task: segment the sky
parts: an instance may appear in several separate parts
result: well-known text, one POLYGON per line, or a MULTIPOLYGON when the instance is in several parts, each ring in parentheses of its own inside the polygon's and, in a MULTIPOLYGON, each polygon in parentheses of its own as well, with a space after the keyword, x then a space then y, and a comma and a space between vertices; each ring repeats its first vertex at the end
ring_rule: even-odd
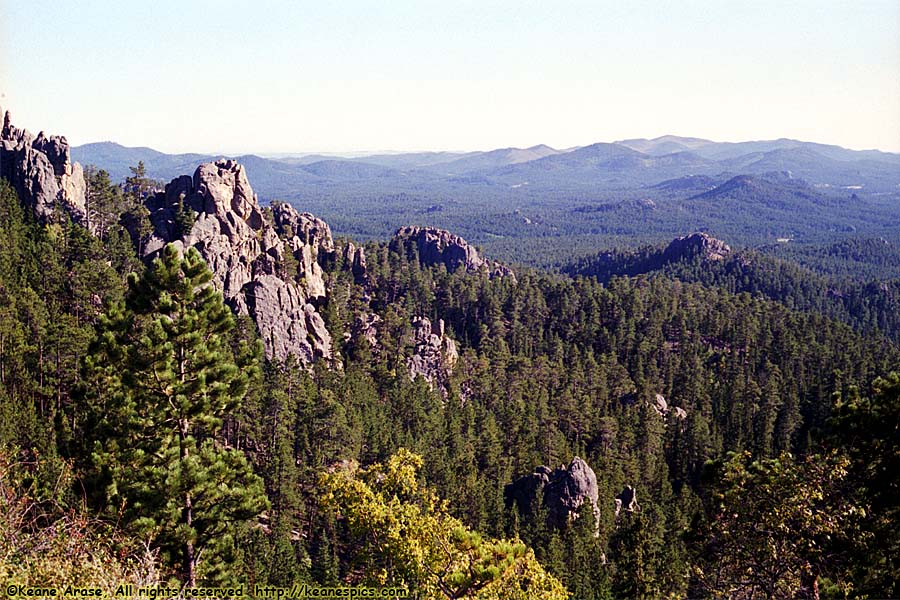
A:
POLYGON ((65 135, 73 145, 99 141, 152 147, 165 152, 260 153, 445 150, 477 150, 545 144, 562 149, 602 141, 673 134, 728 141, 786 138, 900 152, 900 0, 529 1, 329 0, 308 1, 155 0, 0 0, 0 106, 12 112, 15 125, 65 135))

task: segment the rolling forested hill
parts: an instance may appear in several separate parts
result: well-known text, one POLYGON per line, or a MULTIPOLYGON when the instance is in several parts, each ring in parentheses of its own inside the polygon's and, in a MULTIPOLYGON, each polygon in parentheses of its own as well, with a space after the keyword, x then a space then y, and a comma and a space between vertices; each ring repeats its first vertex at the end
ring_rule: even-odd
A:
POLYGON ((594 277, 605 283, 616 277, 651 276, 656 274, 683 282, 695 282, 736 293, 748 293, 773 300, 793 309, 825 315, 847 323, 864 333, 885 335, 896 342, 900 340, 900 323, 896 320, 900 310, 900 281, 897 277, 896 264, 900 255, 886 240, 843 241, 825 248, 790 252, 794 248, 780 245, 768 249, 769 253, 758 251, 733 252, 722 242, 704 234, 696 234, 674 241, 666 247, 645 247, 639 250, 605 251, 594 257, 578 260, 562 269, 569 274, 594 277), (794 255, 811 266, 805 267, 782 257, 794 255))

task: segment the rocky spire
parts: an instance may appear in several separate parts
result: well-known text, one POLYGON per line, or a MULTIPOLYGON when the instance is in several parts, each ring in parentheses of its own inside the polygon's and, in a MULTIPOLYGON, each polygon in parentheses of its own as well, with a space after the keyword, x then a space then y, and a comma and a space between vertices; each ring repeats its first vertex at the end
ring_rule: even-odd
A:
POLYGON ((326 292, 322 269, 318 263, 318 255, 334 253, 334 244, 327 224, 307 213, 301 214, 287 204, 273 205, 271 218, 267 219, 249 183, 245 168, 234 160, 221 160, 199 166, 192 177, 184 176, 172 180, 165 189, 146 201, 154 231, 144 250, 146 259, 153 259, 167 243, 174 243, 183 249, 196 247, 214 273, 214 285, 221 290, 227 302, 240 314, 250 315, 256 322, 268 357, 281 359, 293 354, 307 365, 320 358, 336 362, 332 349, 332 339, 316 306, 324 299, 326 292), (185 230, 184 210, 191 210, 194 218, 189 230, 185 230))
POLYGON ((432 326, 431 320, 425 317, 415 317, 412 323, 415 348, 413 354, 407 358, 407 366, 411 380, 421 375, 432 387, 438 385, 442 393, 446 397, 450 377, 458 360, 459 356, 455 341, 446 335, 444 320, 438 320, 436 327, 432 326))
POLYGON ((27 131, 14 126, 8 110, 3 117, 3 127, 0 131, 0 177, 6 178, 15 189, 23 203, 31 208, 39 219, 45 222, 51 218, 57 206, 78 222, 86 225, 86 187, 81 164, 71 162, 69 144, 64 136, 47 136, 42 132, 36 137, 27 131))

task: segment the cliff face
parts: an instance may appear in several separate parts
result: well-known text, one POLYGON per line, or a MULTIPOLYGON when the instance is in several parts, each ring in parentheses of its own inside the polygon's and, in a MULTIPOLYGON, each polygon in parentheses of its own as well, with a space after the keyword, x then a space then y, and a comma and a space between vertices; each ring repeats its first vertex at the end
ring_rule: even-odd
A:
POLYGON ((324 222, 306 213, 301 214, 286 204, 273 205, 271 216, 265 216, 249 183, 244 167, 232 160, 222 160, 199 166, 193 176, 182 176, 171 181, 162 192, 148 199, 147 204, 154 231, 144 250, 144 258, 151 259, 169 242, 183 248, 196 247, 214 273, 214 283, 222 292, 227 302, 240 314, 250 315, 257 323, 268 357, 282 359, 292 354, 307 364, 319 359, 334 360, 331 337, 315 304, 325 298, 326 290, 322 270, 317 261, 319 253, 334 253, 334 245, 329 228, 324 222), (188 209, 194 218, 192 225, 186 227, 184 215, 188 209))
POLYGON ((38 219, 45 222, 51 219, 56 208, 60 208, 77 222, 88 226, 85 199, 86 187, 81 164, 71 162, 68 142, 64 136, 46 136, 42 132, 36 137, 27 131, 12 125, 10 112, 3 113, 3 125, 0 131, 0 176, 8 180, 26 205, 31 207, 38 219))

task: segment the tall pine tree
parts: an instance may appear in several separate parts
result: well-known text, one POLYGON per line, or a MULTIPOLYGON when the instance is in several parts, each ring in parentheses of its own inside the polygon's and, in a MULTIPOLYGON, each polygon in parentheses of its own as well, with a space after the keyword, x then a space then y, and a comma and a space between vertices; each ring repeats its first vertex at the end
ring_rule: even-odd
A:
POLYGON ((178 564, 184 584, 194 586, 200 578, 211 582, 221 575, 235 528, 267 506, 261 479, 255 475, 241 451, 226 447, 218 435, 224 417, 237 408, 246 392, 249 378, 257 375, 259 351, 231 353, 227 335, 234 325, 232 314, 210 282, 213 276, 195 249, 189 249, 182 259, 176 247, 170 244, 141 278, 132 274, 125 303, 111 307, 98 326, 98 335, 84 364, 86 393, 92 403, 95 417, 91 432, 91 471, 101 495, 100 502, 134 533, 151 538, 171 564, 178 564))

